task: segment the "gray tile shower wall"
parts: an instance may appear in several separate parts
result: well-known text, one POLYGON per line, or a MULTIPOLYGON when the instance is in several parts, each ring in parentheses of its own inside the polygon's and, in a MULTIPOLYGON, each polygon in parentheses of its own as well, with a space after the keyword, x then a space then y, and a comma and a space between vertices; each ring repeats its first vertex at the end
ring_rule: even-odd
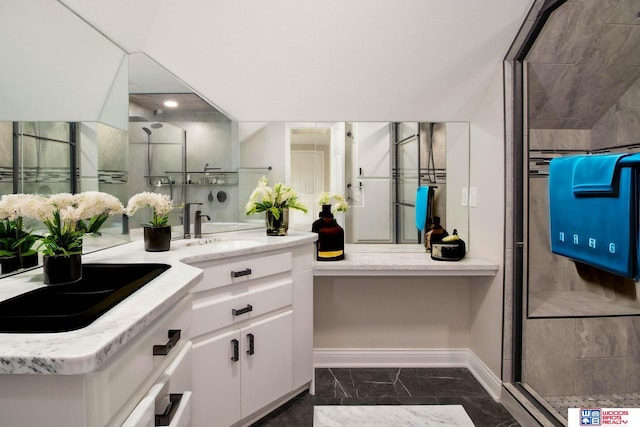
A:
POLYGON ((626 317, 560 319, 556 318, 544 319, 527 319, 525 327, 525 346, 524 381, 545 397, 552 396, 580 396, 634 393, 640 391, 640 318, 630 316, 626 317))
POLYGON ((602 150, 607 150, 613 147, 620 146, 629 146, 640 145, 640 79, 638 79, 623 95, 602 117, 594 126, 591 130, 591 149, 595 151, 602 150))
POLYGON ((627 390, 634 391, 640 391, 640 317, 633 317, 628 320, 627 339, 628 339, 627 346, 627 390))
POLYGON ((623 318, 584 318, 580 319, 576 319, 575 354, 576 358, 626 357, 627 353, 627 319, 623 318))
POLYGON ((587 0, 566 3, 552 15, 528 56, 528 84, 531 97, 529 101, 531 128, 565 128, 588 129, 623 95, 640 75, 637 56, 633 51, 640 43, 640 28, 632 24, 634 15, 628 11, 628 2, 615 0, 587 0))
POLYGON ((528 319, 525 324, 525 339, 523 352, 525 361, 523 372, 523 379, 541 395, 565 395, 574 394, 575 370, 575 319, 528 319))

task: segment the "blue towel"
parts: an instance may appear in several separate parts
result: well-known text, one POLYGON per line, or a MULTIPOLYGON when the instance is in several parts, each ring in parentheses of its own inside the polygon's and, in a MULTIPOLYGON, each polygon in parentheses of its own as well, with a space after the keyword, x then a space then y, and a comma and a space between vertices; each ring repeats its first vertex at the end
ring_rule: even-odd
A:
POLYGON ((415 221, 417 228, 421 231, 424 229, 426 221, 428 211, 429 197, 429 186, 419 186, 416 193, 415 212, 415 221))
POLYGON ((639 167, 640 165, 640 153, 635 153, 637 154, 632 154, 625 156, 620 160, 619 165, 622 167, 628 166, 631 167, 639 167))
POLYGON ((619 169, 618 164, 621 158, 627 156, 627 154, 606 154, 602 155, 577 156, 574 164, 572 185, 575 194, 601 194, 612 193, 616 190, 617 180, 619 169))
MULTIPOLYGON (((609 191, 605 191, 609 177, 589 179, 586 174, 584 159, 594 156, 567 156, 554 159, 550 162, 549 184, 550 234, 552 252, 583 262, 622 276, 637 279, 639 262, 637 249, 638 245, 637 228, 638 219, 636 190, 638 171, 620 161, 620 165, 613 174, 615 178, 609 191), (574 192, 576 180, 578 176, 578 193, 574 192), (591 193, 579 193, 584 189, 590 189, 591 193)), ((598 173, 610 169, 600 165, 592 170, 598 173)), ((606 166, 611 166, 608 160, 606 166)))

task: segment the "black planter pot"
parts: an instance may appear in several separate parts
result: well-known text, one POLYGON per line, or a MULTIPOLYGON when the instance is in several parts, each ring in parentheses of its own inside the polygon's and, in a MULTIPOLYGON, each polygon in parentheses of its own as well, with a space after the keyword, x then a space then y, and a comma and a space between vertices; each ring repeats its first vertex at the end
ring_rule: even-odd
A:
POLYGON ((151 252, 167 251, 170 249, 171 233, 171 226, 164 226, 156 227, 144 226, 144 238, 145 250, 151 252))
POLYGON ((81 254, 73 254, 68 256, 58 255, 51 256, 47 255, 44 255, 43 260, 44 284, 55 285, 70 283, 80 280, 82 276, 82 269, 81 254))
POLYGON ((23 256, 21 256, 21 267, 23 268, 27 268, 34 267, 38 265, 38 253, 32 253, 34 254, 23 256))
POLYGON ((0 273, 5 274, 10 273, 16 271, 21 268, 27 268, 34 267, 38 265, 38 255, 39 254, 35 253, 30 255, 25 256, 21 256, 5 257, 0 258, 0 273))
POLYGON ((20 258, 17 256, 10 257, 4 257, 0 258, 0 273, 5 274, 10 273, 19 269, 20 267, 20 258))

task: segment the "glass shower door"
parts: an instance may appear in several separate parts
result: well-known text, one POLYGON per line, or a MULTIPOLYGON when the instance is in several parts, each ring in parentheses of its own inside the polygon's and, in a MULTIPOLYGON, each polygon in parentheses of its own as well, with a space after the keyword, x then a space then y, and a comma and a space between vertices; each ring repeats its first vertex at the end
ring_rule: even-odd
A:
POLYGON ((395 127, 394 144, 395 150, 394 181, 395 199, 394 203, 396 219, 395 224, 395 243, 418 243, 422 241, 420 233, 416 228, 415 219, 416 190, 420 184, 419 166, 420 152, 420 139, 418 123, 397 123, 395 127))
POLYGON ((19 156, 19 192, 46 195, 64 192, 74 192, 75 180, 72 179, 72 170, 76 170, 74 151, 75 147, 75 127, 73 123, 63 122, 19 122, 18 126, 19 156))

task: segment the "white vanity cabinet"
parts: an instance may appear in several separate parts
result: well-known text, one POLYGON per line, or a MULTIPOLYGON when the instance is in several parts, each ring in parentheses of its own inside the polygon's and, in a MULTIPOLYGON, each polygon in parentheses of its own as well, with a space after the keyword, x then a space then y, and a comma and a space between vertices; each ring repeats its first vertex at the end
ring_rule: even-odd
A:
POLYGON ((192 413, 194 426, 224 427, 247 424, 265 414, 310 385, 312 377, 312 273, 313 245, 307 244, 283 250, 276 250, 225 259, 204 262, 193 265, 204 270, 204 278, 193 290, 193 393, 192 413))
MULTIPOLYGON (((190 426, 191 356, 190 330, 192 315, 192 296, 188 295, 182 298, 105 362, 96 370, 87 373, 71 375, 51 374, 9 374, 0 376, 0 425, 15 427, 50 426, 69 427, 138 426, 155 425, 144 421, 134 422, 135 414, 149 413, 153 423, 156 414, 164 411, 164 402, 169 394, 182 395, 179 405, 173 404, 172 426, 190 426)), ((60 334, 61 345, 67 343, 60 334)))
POLYGON ((255 323, 251 323, 241 329, 235 329, 196 343, 194 349, 194 388, 196 395, 194 415, 195 425, 204 425, 214 427, 226 427, 250 415, 290 392, 292 385, 292 311, 288 311, 255 323))

